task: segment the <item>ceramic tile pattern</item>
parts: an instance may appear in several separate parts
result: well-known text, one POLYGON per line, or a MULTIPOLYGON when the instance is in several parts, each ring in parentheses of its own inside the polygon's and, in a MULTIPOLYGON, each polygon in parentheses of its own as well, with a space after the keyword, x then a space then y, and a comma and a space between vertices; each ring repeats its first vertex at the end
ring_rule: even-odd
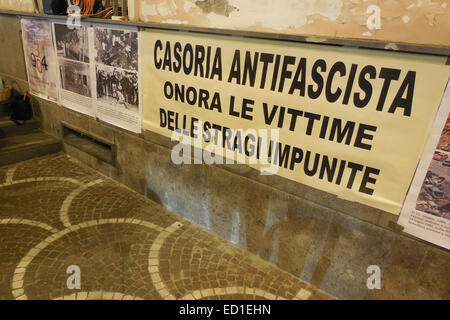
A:
POLYGON ((160 205, 130 190, 63 154, 56 154, 0 168, 0 299, 330 299, 334 298, 325 293, 204 229, 165 209, 160 205), (67 268, 72 265, 80 266, 81 273, 81 286, 80 290, 67 288, 67 268))

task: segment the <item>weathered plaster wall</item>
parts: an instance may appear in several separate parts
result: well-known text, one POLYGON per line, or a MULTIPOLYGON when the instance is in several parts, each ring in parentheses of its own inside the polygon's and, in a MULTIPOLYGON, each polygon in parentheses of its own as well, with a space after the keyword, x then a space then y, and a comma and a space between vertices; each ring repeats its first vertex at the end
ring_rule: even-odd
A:
POLYGON ((317 38, 345 38, 375 40, 391 43, 404 43, 450 47, 450 2, 446 0, 136 0, 136 9, 142 21, 189 25, 201 27, 218 28, 301 35, 310 35, 314 41, 325 41, 317 38), (371 4, 380 7, 381 29, 368 29, 367 22, 370 15, 366 11, 371 4))
MULTIPOLYGON (((364 299, 450 299, 450 275, 448 271, 450 252, 387 228, 388 221, 396 221, 396 217, 384 212, 354 203, 338 199, 334 196, 276 176, 262 176, 246 166, 173 165, 170 157, 172 141, 147 131, 140 135, 133 134, 87 117, 53 103, 38 99, 34 99, 44 131, 62 138, 61 122, 67 123, 115 144, 117 152, 117 165, 112 166, 65 143, 66 152, 134 190, 162 204, 168 208, 290 272, 295 275, 340 298, 364 299), (382 289, 371 291, 366 288, 366 268, 373 264, 380 266, 382 273, 382 289)), ((20 24, 15 17, 0 15, 0 30, 2 45, 6 48, 13 48, 0 57, 0 75, 8 80, 14 79, 21 88, 26 90, 27 84, 19 34, 20 24)))
POLYGON ((35 8, 33 0, 0 0, 0 9, 17 11, 28 12, 34 12, 35 8))

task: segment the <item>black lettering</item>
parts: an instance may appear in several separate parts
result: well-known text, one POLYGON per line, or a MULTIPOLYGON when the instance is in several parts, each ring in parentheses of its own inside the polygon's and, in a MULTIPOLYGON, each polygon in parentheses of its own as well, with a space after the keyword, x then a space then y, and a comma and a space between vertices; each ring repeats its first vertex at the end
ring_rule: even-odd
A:
POLYGON ((254 109, 250 106, 253 105, 254 105, 254 100, 252 100, 244 98, 243 100, 242 113, 241 117, 248 120, 252 120, 253 119, 252 115, 248 114, 250 111, 250 114, 253 110, 254 109))
POLYGON ((304 114, 305 119, 306 118, 308 118, 308 121, 306 133, 307 135, 311 135, 314 124, 314 121, 319 120, 320 120, 321 116, 318 114, 306 112, 304 114))
POLYGON ((167 124, 167 117, 166 113, 164 109, 160 108, 160 127, 164 128, 167 124))
POLYGON ((394 113, 397 108, 404 108, 403 116, 411 116, 411 112, 413 100, 414 90, 415 84, 416 72, 412 71, 408 71, 408 72, 403 82, 392 103, 388 111, 390 113, 394 113), (406 98, 402 97, 407 89, 407 93, 406 98))
POLYGON ((326 62, 322 59, 318 59, 314 64, 312 70, 312 78, 317 85, 317 89, 315 91, 313 85, 309 85, 308 88, 308 94, 311 99, 317 99, 320 95, 323 89, 324 81, 323 76, 319 73, 318 69, 320 69, 322 73, 326 71, 326 62))
POLYGON ((285 145, 283 149, 282 147, 281 149, 282 144, 279 142, 278 142, 275 149, 275 159, 274 164, 277 165, 282 166, 285 168, 287 168, 288 164, 288 159, 291 146, 289 145, 285 145))
POLYGON ((217 109, 218 112, 222 112, 221 105, 220 96, 218 92, 215 92, 215 93, 212 100, 210 108, 211 110, 216 109, 217 109))
POLYGON ((265 53, 261 53, 260 57, 260 61, 263 62, 263 68, 261 77, 261 81, 260 88, 263 89, 265 88, 266 76, 267 74, 268 64, 273 62, 274 55, 272 54, 265 53))
POLYGON ((265 123, 268 125, 271 125, 274 119, 276 113, 278 109, 278 106, 274 104, 272 108, 269 116, 268 111, 268 105, 267 103, 263 103, 263 107, 265 123))
POLYGON ((234 110, 235 98, 236 97, 232 96, 230 98, 230 109, 229 114, 233 116, 238 117, 240 116, 239 112, 238 112, 234 110))
POLYGON ((288 65, 292 65, 296 63, 295 62, 296 58, 293 56, 285 56, 283 62, 279 85, 278 92, 282 92, 283 91, 285 79, 287 79, 291 78, 292 74, 292 72, 287 69, 288 67, 288 65))
POLYGON ((242 82, 242 85, 246 85, 247 81, 247 78, 249 78, 251 88, 252 86, 253 88, 255 81, 258 62, 259 53, 255 51, 254 56, 253 63, 252 65, 251 53, 247 50, 246 53, 244 65, 244 70, 242 82))
POLYGON ((254 144, 255 140, 256 140, 254 135, 249 133, 250 134, 247 134, 244 140, 244 151, 246 156, 250 157, 254 156, 255 152, 255 147, 252 143, 249 150, 248 143, 250 139, 254 144))
POLYGON ((334 176, 337 166, 338 159, 334 158, 333 159, 332 165, 331 166, 329 160, 328 156, 324 155, 322 161, 321 169, 319 175, 319 179, 323 179, 325 172, 327 173, 327 181, 332 183, 334 176))
POLYGON ((347 121, 344 128, 342 130, 342 120, 337 118, 334 118, 332 122, 331 130, 330 131, 329 140, 332 141, 334 140, 335 136, 337 137, 336 142, 341 143, 344 139, 346 136, 345 144, 348 145, 350 144, 355 126, 355 122, 349 121, 347 121))
POLYGON ((191 119, 191 126, 190 135, 191 137, 196 139, 198 135, 195 133, 198 129, 197 125, 198 121, 198 119, 193 117, 191 119))
POLYGON ((161 50, 163 49, 161 40, 157 40, 155 43, 154 52, 154 63, 156 68, 159 69, 160 69, 162 65, 162 61, 160 58, 158 61, 158 49, 161 50))
POLYGON ((172 82, 166 81, 164 85, 164 94, 167 99, 171 99, 173 96, 173 87, 171 83, 172 82))
POLYGON ((209 93, 208 91, 204 89, 200 89, 199 92, 198 107, 202 107, 202 104, 206 110, 207 108, 208 110, 208 105, 209 93))
POLYGON ((372 92, 373 90, 372 85, 366 78, 366 74, 369 74, 369 79, 374 79, 376 76, 376 71, 375 67, 371 65, 366 65, 361 71, 358 81, 360 87, 365 94, 364 99, 361 99, 361 93, 358 92, 354 94, 354 105, 359 108, 362 108, 366 106, 369 102, 372 96, 372 92))
POLYGON ((186 86, 182 85, 175 84, 175 99, 176 101, 180 101, 184 103, 184 91, 185 93, 184 87, 186 86))
POLYGON ((216 51, 213 63, 210 79, 212 79, 217 75, 219 81, 222 81, 222 65, 221 52, 221 48, 217 48, 216 51))
POLYGON ((172 71, 171 59, 171 55, 170 42, 168 41, 167 40, 166 45, 164 59, 162 70, 166 70, 166 66, 170 72, 171 71, 172 71))
POLYGON ((240 66, 241 68, 240 61, 240 50, 235 50, 235 53, 233 59, 232 65, 229 76, 228 81, 230 84, 234 78, 236 80, 236 84, 240 84, 241 82, 241 78, 240 80, 241 75, 241 71, 240 66))
POLYGON ((303 112, 299 110, 288 108, 288 114, 292 114, 291 121, 289 129, 290 131, 294 131, 295 130, 296 122, 298 116, 302 116, 303 114, 303 112))
POLYGON ((339 87, 334 93, 330 90, 332 89, 332 84, 334 76, 338 71, 341 77, 346 75, 346 68, 344 63, 342 62, 336 62, 331 68, 328 75, 325 92, 326 92, 326 98, 328 102, 332 103, 336 102, 339 98, 342 92, 342 91, 339 87))
POLYGON ((367 185, 369 183, 374 184, 376 183, 376 179, 372 177, 370 177, 370 173, 371 174, 379 175, 380 171, 381 170, 369 167, 366 167, 361 183, 359 190, 359 192, 369 194, 367 195, 372 195, 374 191, 374 189, 368 188, 367 185))
POLYGON ((382 111, 383 110, 386 99, 389 89, 392 80, 397 80, 399 79, 400 71, 399 69, 383 68, 381 68, 379 78, 384 79, 383 87, 382 88, 376 110, 378 111, 382 111))
POLYGON ((303 157, 303 150, 299 148, 295 147, 293 147, 292 157, 290 163, 290 170, 293 170, 296 163, 300 163, 302 161, 303 157))
POLYGON ((347 188, 350 189, 352 188, 357 172, 363 170, 363 166, 362 165, 351 162, 348 162, 348 167, 352 169, 347 185, 347 188))
POLYGON ((280 62, 281 57, 280 55, 276 55, 275 63, 274 68, 272 79, 271 88, 270 90, 273 91, 275 91, 278 75, 280 62))
POLYGON ((196 45, 195 48, 195 59, 194 76, 197 76, 198 72, 200 73, 199 75, 200 77, 204 77, 204 72, 203 63, 205 59, 205 51, 204 47, 200 45, 196 45))
POLYGON ((168 118, 167 126, 169 130, 174 131, 175 129, 175 125, 174 127, 175 122, 174 115, 175 117, 175 113, 172 111, 167 111, 167 120, 168 118))
POLYGON ((294 77, 290 87, 289 94, 293 94, 295 90, 299 90, 299 95, 303 97, 305 95, 306 81, 306 58, 301 58, 294 77))
POLYGON ((173 63, 173 71, 177 73, 181 70, 181 55, 182 47, 180 43, 178 42, 176 42, 174 46, 174 59, 175 61, 173 63))
POLYGON ((365 133, 366 130, 376 132, 377 128, 377 127, 369 125, 364 124, 360 124, 357 133, 355 140, 354 146, 362 149, 371 150, 372 146, 368 144, 363 143, 362 140, 365 139, 372 141, 374 136, 370 134, 365 133))
POLYGON ((183 70, 186 75, 188 75, 191 73, 193 66, 193 49, 191 44, 187 43, 184 48, 183 55, 183 70))
POLYGON ((211 123, 207 121, 205 121, 203 125, 203 129, 204 133, 203 136, 203 140, 206 142, 210 142, 211 140, 211 134, 210 130, 211 126, 211 123))
POLYGON ((347 105, 348 104, 352 89, 356 73, 357 67, 359 65, 355 64, 352 64, 350 71, 349 77, 347 81, 346 91, 345 92, 343 100, 343 104, 347 105))
POLYGON ((316 153, 314 161, 313 167, 310 171, 309 166, 309 164, 311 155, 311 151, 307 151, 306 153, 304 165, 304 170, 305 174, 309 176, 313 176, 317 171, 320 158, 320 154, 316 153))
POLYGON ((341 161, 337 177, 335 183, 336 185, 340 185, 342 179, 346 164, 346 162, 345 160, 341 160, 341 161))
POLYGON ((192 87, 188 87, 188 89, 186 91, 186 99, 187 103, 193 106, 196 103, 197 99, 197 91, 192 87))

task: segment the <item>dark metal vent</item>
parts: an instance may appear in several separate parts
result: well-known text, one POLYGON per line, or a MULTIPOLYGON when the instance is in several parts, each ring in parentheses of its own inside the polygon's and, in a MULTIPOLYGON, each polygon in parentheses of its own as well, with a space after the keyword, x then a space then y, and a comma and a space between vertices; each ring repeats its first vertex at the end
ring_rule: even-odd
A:
POLYGON ((91 134, 67 125, 68 124, 62 124, 63 136, 63 142, 84 152, 92 156, 109 164, 115 165, 115 145, 100 138, 96 137, 91 134))

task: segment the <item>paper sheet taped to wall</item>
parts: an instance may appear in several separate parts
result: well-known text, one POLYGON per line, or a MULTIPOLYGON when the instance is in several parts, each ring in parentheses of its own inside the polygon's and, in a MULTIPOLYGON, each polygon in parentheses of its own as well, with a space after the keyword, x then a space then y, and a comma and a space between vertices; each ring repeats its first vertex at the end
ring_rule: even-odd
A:
MULTIPOLYGON (((144 97, 143 124, 144 128, 186 143, 195 144, 204 152, 195 156, 209 164, 220 160, 211 156, 222 153, 227 159, 234 159, 259 169, 265 174, 274 174, 335 194, 340 197, 384 210, 395 214, 399 213, 436 113, 449 75, 444 58, 333 47, 199 34, 149 30, 142 32, 144 97)), ((174 148, 174 162, 183 163, 181 145, 174 148)))
POLYGON ((450 81, 449 81, 436 119, 432 133, 428 141, 407 196, 398 223, 404 227, 404 231, 425 240, 446 248, 450 250, 450 132, 450 81))
POLYGON ((65 106, 74 110, 97 118, 111 124, 137 133, 141 132, 141 109, 139 63, 139 34, 136 27, 127 26, 113 27, 103 24, 84 24, 75 28, 64 23, 53 23, 54 38, 59 71, 59 92, 61 103, 65 106))
POLYGON ((92 66, 91 62, 92 30, 88 24, 82 24, 78 28, 64 22, 53 23, 54 45, 56 52, 58 68, 59 82, 59 98, 62 104, 67 107, 76 111, 95 117, 96 115, 96 106, 93 100, 93 95, 94 81, 92 77, 92 66))
POLYGON ((51 23, 46 20, 40 19, 21 19, 23 45, 29 88, 32 93, 44 99, 58 101, 58 86, 57 69, 55 56, 55 52, 53 48, 51 23))

